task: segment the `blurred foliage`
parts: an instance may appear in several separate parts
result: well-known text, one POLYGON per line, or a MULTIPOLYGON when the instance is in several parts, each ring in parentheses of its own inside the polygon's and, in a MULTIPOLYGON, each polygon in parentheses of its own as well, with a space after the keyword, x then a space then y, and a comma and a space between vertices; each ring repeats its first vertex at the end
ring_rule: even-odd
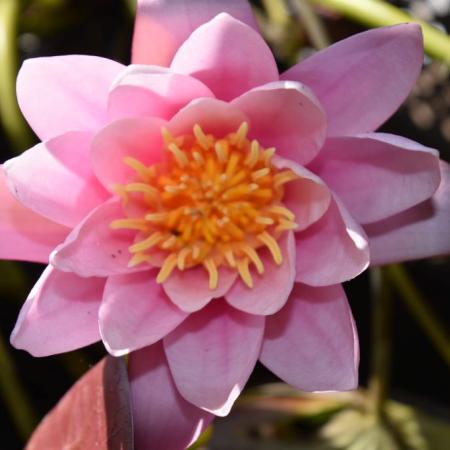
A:
MULTIPOLYGON (((364 276, 346 285, 360 334, 362 350, 361 372, 363 381, 370 388, 350 393, 313 395, 300 393, 284 385, 271 385, 249 390, 229 416, 208 429, 195 448, 244 450, 248 449, 373 450, 445 450, 450 442, 450 431, 446 421, 434 418, 420 409, 389 400, 391 381, 401 395, 448 420, 448 413, 440 408, 446 401, 447 374, 443 360, 449 362, 449 337, 440 317, 449 312, 448 298, 434 286, 450 291, 449 259, 435 259, 430 261, 388 268, 372 275, 371 287, 364 276), (430 341, 430 345, 420 336, 407 311, 430 341), (367 299, 369 290, 373 298, 373 311, 369 311, 367 299), (401 310, 399 298, 406 308, 401 310), (388 319, 392 313, 393 326, 388 319), (370 328, 375 332, 370 339, 370 328)), ((29 57, 74 53, 99 55, 127 63, 129 59, 135 0, 0 0, 0 116, 2 128, 0 153, 3 161, 28 147, 37 140, 22 118, 15 99, 15 78, 20 61, 29 57)), ((41 359, 36 359, 7 347, 5 340, 12 328, 20 306, 42 269, 35 264, 0 262, 0 293, 2 301, 0 348, 0 392, 3 402, 0 414, 3 440, 0 447, 6 450, 20 448, 36 422, 36 415, 43 416, 75 381, 105 354, 103 347, 98 345, 64 355, 41 359)), ((429 0, 402 0, 387 2, 376 0, 254 0, 253 4, 262 31, 275 53, 281 70, 331 43, 369 27, 410 20, 413 12, 425 27, 426 48, 431 56, 449 62, 449 37, 431 27, 426 10, 429 0)), ((382 129, 400 134, 440 149, 443 159, 450 159, 450 91, 449 68, 446 63, 429 60, 415 88, 403 109, 382 129)), ((274 379, 259 366, 249 383, 255 386, 274 379)), ((450 27, 450 16, 442 15, 433 17, 441 30, 450 27)))

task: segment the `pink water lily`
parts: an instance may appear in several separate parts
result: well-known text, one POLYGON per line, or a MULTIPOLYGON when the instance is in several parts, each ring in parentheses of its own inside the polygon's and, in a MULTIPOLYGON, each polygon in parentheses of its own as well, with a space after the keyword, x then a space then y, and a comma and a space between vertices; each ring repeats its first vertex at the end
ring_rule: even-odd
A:
POLYGON ((246 383, 258 359, 283 380, 306 391, 347 390, 357 387, 358 343, 355 325, 341 284, 373 265, 450 253, 449 165, 439 160, 437 151, 401 137, 373 132, 402 104, 420 72, 423 56, 420 26, 407 24, 365 32, 331 46, 279 75, 273 55, 258 32, 247 1, 139 0, 133 48, 133 65, 127 66, 94 56, 65 56, 27 60, 18 75, 17 90, 21 111, 43 142, 4 164, 0 176, 0 257, 49 263, 24 305, 11 338, 12 344, 38 357, 65 352, 102 340, 110 353, 116 356, 130 353, 129 366, 133 404, 136 448, 183 448, 193 441, 215 415, 226 415, 246 383))

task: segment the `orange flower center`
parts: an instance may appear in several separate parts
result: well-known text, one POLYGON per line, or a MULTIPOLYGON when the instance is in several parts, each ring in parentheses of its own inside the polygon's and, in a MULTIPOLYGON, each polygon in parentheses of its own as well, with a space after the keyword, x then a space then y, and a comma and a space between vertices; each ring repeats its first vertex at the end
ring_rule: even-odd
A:
POLYGON ((264 273, 264 265, 257 251, 264 247, 269 250, 276 264, 281 264, 283 256, 277 241, 284 232, 296 228, 295 215, 283 205, 284 185, 299 177, 289 170, 278 170, 271 162, 275 148, 264 149, 256 140, 249 141, 247 137, 248 125, 245 121, 237 131, 219 139, 210 134, 205 134, 199 125, 194 125, 192 134, 173 138, 166 129, 162 130, 165 143, 166 157, 163 162, 147 167, 139 161, 128 156, 123 162, 135 170, 136 176, 132 182, 123 186, 117 186, 116 191, 123 199, 124 211, 142 211, 141 215, 116 220, 111 223, 112 229, 127 229, 138 230, 135 242, 129 249, 131 254, 130 267, 144 263, 155 265, 156 255, 164 257, 156 282, 163 283, 175 269, 181 271, 200 265, 209 273, 209 289, 217 288, 219 273, 218 268, 223 266, 236 270, 247 286, 252 287, 254 282, 249 268, 253 264, 259 274, 264 273))

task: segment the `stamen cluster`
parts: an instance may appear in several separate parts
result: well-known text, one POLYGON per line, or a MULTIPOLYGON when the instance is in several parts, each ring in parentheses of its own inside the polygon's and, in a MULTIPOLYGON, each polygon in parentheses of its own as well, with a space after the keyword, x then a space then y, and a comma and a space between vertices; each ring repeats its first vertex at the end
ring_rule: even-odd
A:
POLYGON ((156 282, 163 283, 176 268, 181 271, 200 265, 209 273, 209 289, 217 288, 219 274, 218 267, 225 266, 236 270, 247 286, 252 287, 254 282, 249 268, 253 264, 259 274, 264 273, 264 266, 257 250, 266 246, 276 264, 281 264, 283 256, 277 241, 284 231, 297 228, 294 214, 283 205, 284 185, 298 177, 291 170, 278 170, 271 161, 276 149, 272 148, 265 149, 255 140, 251 141, 247 138, 248 124, 244 121, 237 131, 220 138, 205 133, 197 123, 193 128, 193 134, 174 138, 166 129, 162 130, 166 151, 162 161, 149 167, 128 156, 123 162, 135 170, 136 176, 132 182, 123 186, 117 186, 116 190, 123 198, 124 210, 142 211, 142 216, 116 220, 110 225, 114 229, 130 229, 137 230, 136 242, 129 248, 131 255, 130 266, 145 263, 158 265, 156 256, 164 256, 156 282))

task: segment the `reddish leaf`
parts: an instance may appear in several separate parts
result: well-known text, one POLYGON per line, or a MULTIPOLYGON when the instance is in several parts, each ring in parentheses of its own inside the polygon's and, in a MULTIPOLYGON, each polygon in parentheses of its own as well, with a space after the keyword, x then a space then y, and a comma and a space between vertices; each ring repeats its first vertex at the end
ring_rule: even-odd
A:
POLYGON ((84 449, 95 450, 133 450, 133 441, 132 422, 127 372, 123 359, 106 357, 78 381, 65 395, 56 406, 43 420, 33 434, 25 450, 59 450, 63 449, 80 450, 84 449))

